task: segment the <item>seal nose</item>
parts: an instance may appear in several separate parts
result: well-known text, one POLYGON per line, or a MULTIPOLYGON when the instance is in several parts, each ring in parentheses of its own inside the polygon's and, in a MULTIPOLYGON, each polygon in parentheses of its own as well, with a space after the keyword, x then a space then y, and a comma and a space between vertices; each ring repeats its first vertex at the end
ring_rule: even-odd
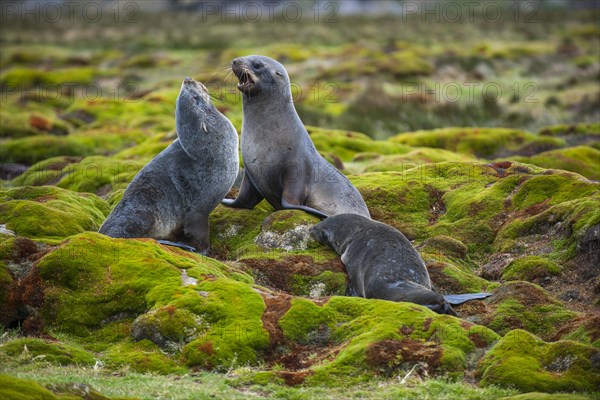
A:
POLYGON ((191 84, 193 81, 193 79, 189 77, 187 77, 184 79, 184 83, 187 84, 191 84))
POLYGON ((238 66, 241 62, 241 58, 236 58, 232 61, 232 65, 234 66, 238 66))

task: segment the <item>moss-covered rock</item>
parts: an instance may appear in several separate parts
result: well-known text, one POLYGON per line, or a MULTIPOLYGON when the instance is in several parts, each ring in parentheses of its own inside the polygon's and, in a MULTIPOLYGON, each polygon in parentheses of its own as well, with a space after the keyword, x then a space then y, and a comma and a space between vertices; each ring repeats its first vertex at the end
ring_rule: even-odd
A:
MULTIPOLYGON (((476 162, 477 158, 466 154, 462 154, 442 149, 430 148, 417 148, 405 154, 395 155, 381 156, 365 162, 365 172, 404 171, 413 168, 422 164, 445 162, 476 162)), ((354 161, 360 161, 362 154, 355 155, 354 161)))
POLYGON ((41 187, 21 187, 16 189, 0 191, 0 199, 2 203, 0 207, 0 220, 6 227, 19 235, 49 243, 54 244, 69 236, 86 231, 95 231, 99 228, 109 211, 108 203, 92 194, 79 194, 71 191, 49 186, 41 187))
POLYGON ((390 141, 416 147, 426 147, 439 148, 486 158, 503 157, 516 154, 530 155, 564 146, 565 142, 560 139, 549 137, 541 137, 518 130, 498 128, 446 128, 429 131, 420 131, 400 134, 391 138, 390 141))
POLYGON ((486 317, 485 325, 502 335, 513 329, 524 329, 547 340, 553 337, 559 328, 573 320, 577 317, 577 313, 566 308, 541 287, 527 282, 516 281, 504 284, 498 288, 488 300, 493 309, 492 313, 486 317))
POLYGON ((147 339, 167 351, 174 352, 180 350, 180 347, 188 343, 207 330, 208 324, 204 322, 201 316, 192 313, 185 309, 180 309, 174 306, 167 306, 154 309, 136 318, 131 327, 131 336, 133 340, 138 341, 147 339))
POLYGON ((480 363, 478 371, 481 377, 481 385, 485 386, 492 385, 509 386, 525 392, 535 391, 548 392, 596 391, 600 382, 600 369, 597 362, 599 351, 593 347, 570 341, 560 341, 552 343, 546 343, 529 332, 520 329, 508 332, 485 356, 480 363))
POLYGON ((4 374, 0 374, 0 394, 3 398, 13 400, 27 400, 31 399, 46 400, 58 400, 59 398, 55 394, 39 385, 39 384, 31 380, 17 378, 4 374))
POLYGON ((74 364, 89 365, 94 365, 95 361, 95 356, 79 347, 66 344, 50 342, 34 338, 19 338, 0 345, 0 353, 13 357, 24 356, 28 356, 32 360, 37 360, 64 365, 74 364))
POLYGON ((522 162, 535 165, 546 168, 559 169, 574 172, 584 176, 589 179, 596 180, 600 180, 600 150, 589 146, 577 146, 563 149, 552 150, 544 152, 528 157, 513 156, 511 159, 522 162))
POLYGON ((329 349, 330 356, 311 367, 311 373, 306 378, 306 383, 323 384, 338 382, 340 378, 348 383, 367 379, 377 373, 387 373, 398 368, 409 368, 417 362, 425 362, 429 373, 445 373, 462 375, 467 363, 467 358, 479 348, 488 346, 498 339, 497 335, 486 328, 462 322, 454 317, 438 315, 423 307, 408 303, 398 303, 349 297, 333 297, 322 306, 305 299, 293 299, 290 308, 279 321, 284 337, 288 340, 329 349))
POLYGON ((314 242, 309 232, 310 227, 319 222, 318 218, 298 210, 285 210, 275 212, 270 215, 261 222, 261 231, 255 240, 258 245, 266 249, 282 249, 288 251, 301 250, 305 250, 309 248, 310 244, 314 242))
POLYGON ((220 370, 240 365, 257 363, 261 352, 267 349, 269 342, 269 336, 263 325, 262 316, 266 308, 265 304, 260 294, 249 285, 224 278, 204 281, 197 286, 201 293, 207 293, 206 297, 200 295, 201 301, 195 301, 195 304, 186 304, 190 299, 176 299, 172 304, 180 307, 185 305, 192 311, 200 315, 205 315, 205 319, 211 327, 206 334, 186 345, 183 350, 186 365, 220 370))
POLYGON ((167 306, 175 297, 180 301, 203 300, 192 286, 182 286, 182 269, 186 270, 187 275, 198 280, 230 276, 247 282, 252 280, 248 276, 233 270, 218 261, 159 244, 150 239, 131 240, 110 238, 100 234, 90 232, 71 237, 58 248, 40 260, 38 267, 45 284, 46 301, 43 312, 47 323, 54 327, 60 327, 61 331, 85 337, 92 331, 112 322, 127 318, 134 318, 155 306, 167 306))
POLYGON ((31 165, 51 157, 62 156, 81 156, 109 154, 141 142, 146 139, 141 131, 108 129, 106 130, 92 130, 79 132, 65 136, 57 136, 45 134, 6 140, 0 149, 0 157, 7 162, 19 163, 31 165))
POLYGON ((108 368, 115 369, 126 368, 135 372, 144 373, 148 372, 162 374, 182 374, 188 372, 186 368, 177 363, 177 362, 161 352, 159 348, 155 344, 148 340, 143 340, 136 343, 121 343, 113 346, 108 349, 103 360, 108 368))
POLYGON ((527 256, 513 260, 503 272, 502 279, 515 281, 516 280, 523 280, 531 282, 538 280, 545 277, 559 274, 561 270, 559 266, 553 262, 544 258, 537 256, 527 256))
POLYGON ((351 161, 359 153, 373 152, 381 155, 394 154, 401 154, 408 153, 412 148, 399 144, 386 141, 377 141, 362 133, 349 131, 326 129, 310 126, 306 126, 307 130, 314 144, 319 151, 326 154, 331 154, 337 157, 343 161, 351 161))
POLYGON ((465 259, 467 256, 468 249, 466 245, 459 240, 446 235, 438 235, 425 240, 419 247, 419 251, 443 255, 444 256, 455 259, 465 259))
POLYGON ((72 191, 93 193, 104 195, 126 187, 144 165, 146 161, 124 160, 110 157, 98 156, 81 157, 63 156, 61 157, 54 157, 35 164, 24 173, 12 181, 12 185, 31 185, 35 186, 52 184, 72 191))
POLYGON ((89 84, 93 81, 94 77, 98 75, 98 71, 90 67, 76 67, 65 69, 58 69, 51 71, 45 71, 37 69, 25 68, 14 68, 0 74, 0 83, 12 87, 26 88, 31 86, 40 85, 89 84))

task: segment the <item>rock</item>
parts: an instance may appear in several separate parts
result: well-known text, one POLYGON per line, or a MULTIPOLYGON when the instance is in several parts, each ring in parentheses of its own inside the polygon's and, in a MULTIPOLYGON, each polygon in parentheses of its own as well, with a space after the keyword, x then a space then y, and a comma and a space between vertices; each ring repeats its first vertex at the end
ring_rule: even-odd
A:
POLYGON ((481 277, 488 279, 496 280, 500 278, 504 270, 514 259, 511 254, 505 253, 495 253, 486 264, 482 266, 481 277))
POLYGON ((596 224, 587 229, 577 244, 577 254, 587 259, 591 268, 588 272, 589 276, 598 276, 600 272, 600 224, 596 224))
POLYGON ((131 325, 131 336, 134 341, 149 340, 166 351, 174 353, 181 349, 182 346, 190 342, 206 331, 210 325, 200 316, 196 315, 185 309, 180 309, 174 306, 168 306, 152 310, 145 314, 138 316, 131 325))
POLYGON ((261 224, 261 231, 255 240, 258 245, 266 249, 282 249, 289 252, 290 251, 307 250, 310 242, 314 242, 309 232, 310 227, 319 222, 318 218, 311 216, 300 210, 286 210, 282 211, 277 211, 268 216, 261 224))

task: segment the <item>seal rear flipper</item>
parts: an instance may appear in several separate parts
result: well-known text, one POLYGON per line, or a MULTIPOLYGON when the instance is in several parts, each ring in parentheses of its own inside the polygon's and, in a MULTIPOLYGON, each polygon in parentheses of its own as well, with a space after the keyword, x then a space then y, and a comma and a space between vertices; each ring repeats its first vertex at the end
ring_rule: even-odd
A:
POLYGON ((197 249, 193 247, 182 243, 178 243, 166 240, 159 240, 157 239, 156 241, 161 244, 180 248, 190 252, 193 252, 197 253, 197 249))
POLYGON ((444 299, 451 305, 457 305, 462 304, 468 301, 479 299, 483 299, 488 297, 492 295, 491 293, 480 292, 482 293, 455 294, 443 295, 444 299))
POLYGON ((284 209, 296 209, 304 211, 321 219, 325 219, 329 217, 328 215, 322 212, 310 207, 302 205, 297 205, 291 204, 284 199, 281 199, 281 204, 284 209))
POLYGON ((237 208, 252 209, 259 203, 264 199, 264 196, 256 189, 246 171, 244 174, 238 195, 236 199, 224 199, 220 202, 225 206, 233 208, 237 208))

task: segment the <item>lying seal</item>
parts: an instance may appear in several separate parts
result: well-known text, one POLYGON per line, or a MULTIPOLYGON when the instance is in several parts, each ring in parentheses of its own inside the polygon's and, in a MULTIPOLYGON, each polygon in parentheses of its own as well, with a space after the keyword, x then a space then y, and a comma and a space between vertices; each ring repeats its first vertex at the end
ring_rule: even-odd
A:
POLYGON ((488 297, 490 294, 485 293, 444 296, 432 290, 430 278, 424 263, 419 254, 401 232, 385 224, 354 214, 342 214, 327 219, 312 227, 310 233, 320 243, 330 245, 340 256, 350 278, 346 295, 397 301, 410 302, 423 305, 440 314, 457 315, 450 304, 459 304, 472 299, 488 297))
POLYGON ((243 122, 241 142, 242 157, 244 161, 244 175, 238 196, 235 200, 226 198, 222 203, 230 207, 251 209, 264 198, 277 210, 286 209, 300 209, 322 218, 343 213, 353 213, 370 217, 368 209, 361 195, 345 176, 329 163, 318 153, 296 111, 292 99, 289 77, 284 67, 273 59, 262 56, 248 56, 233 60, 232 69, 239 80, 238 88, 243 94, 243 122))
POLYGON ((126 189, 122 199, 105 221, 98 232, 112 237, 127 238, 152 238, 165 240, 165 244, 173 245, 170 241, 182 242, 205 254, 209 247, 209 231, 208 220, 209 214, 219 203, 231 188, 239 170, 238 135, 231 122, 214 107, 205 86, 187 77, 183 82, 176 106, 176 122, 178 138, 144 167, 136 176, 126 189))

